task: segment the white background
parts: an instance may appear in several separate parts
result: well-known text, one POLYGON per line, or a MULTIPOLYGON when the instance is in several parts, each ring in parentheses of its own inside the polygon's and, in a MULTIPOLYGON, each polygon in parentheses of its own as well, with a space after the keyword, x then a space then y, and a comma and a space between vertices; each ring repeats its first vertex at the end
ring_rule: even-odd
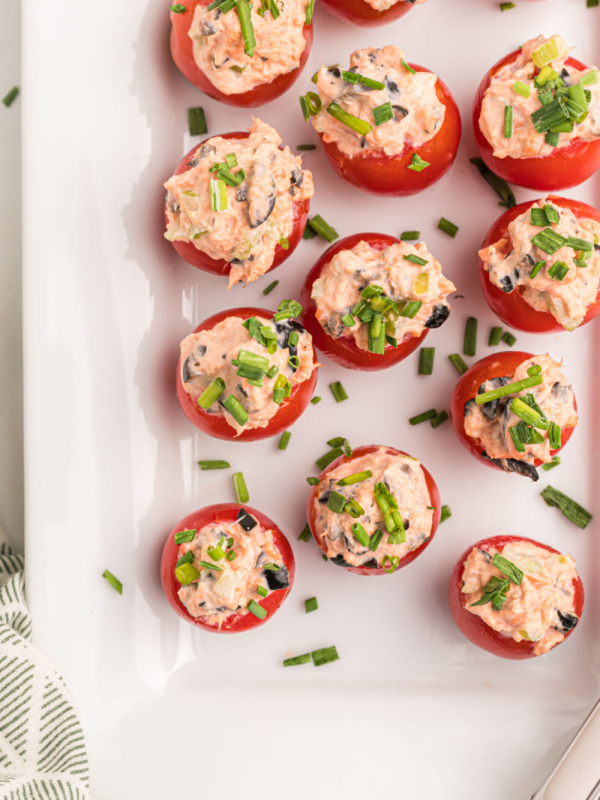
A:
MULTIPOLYGON (((431 0, 391 26, 369 32, 340 23, 318 10, 314 51, 298 89, 259 111, 292 145, 317 139, 300 118, 296 96, 320 62, 343 63, 354 47, 398 42, 412 61, 431 67, 453 88, 462 112, 466 136, 450 176, 420 197, 403 200, 372 199, 335 179, 320 151, 306 154, 318 191, 312 206, 344 235, 368 229, 392 233, 418 228, 461 294, 446 326, 430 334, 427 344, 437 347, 433 377, 416 377, 417 354, 388 372, 366 376, 325 363, 317 389, 323 400, 296 423, 287 452, 277 452, 276 442, 222 443, 199 435, 182 415, 173 392, 178 343, 197 323, 217 309, 264 302, 260 291, 271 279, 226 293, 223 280, 198 272, 180 260, 162 236, 162 183, 194 141, 186 133, 188 106, 204 105, 211 134, 247 126, 251 115, 207 101, 179 76, 169 58, 166 1, 82 3, 30 0, 24 5, 25 299, 25 386, 28 590, 35 621, 35 640, 64 673, 81 711, 90 746, 95 797, 162 800, 185 787, 197 794, 259 798, 274 791, 290 797, 388 797, 525 800, 541 782, 598 694, 599 595, 594 563, 598 556, 596 523, 583 533, 543 504, 538 492, 549 480, 599 515, 597 438, 600 418, 597 327, 540 339, 519 334, 517 346, 561 356, 575 387, 582 419, 558 468, 537 484, 487 469, 460 448, 449 423, 438 429, 408 427, 406 418, 431 406, 446 407, 457 375, 445 356, 461 350, 465 318, 474 313, 480 324, 478 356, 487 355, 487 336, 494 319, 482 299, 476 277, 476 250, 499 210, 497 199, 467 160, 474 152, 468 114, 473 93, 488 66, 532 35, 561 31, 583 61, 599 62, 592 46, 598 15, 579 0, 524 1, 504 15, 488 0, 431 0), (286 605, 268 625, 239 638, 200 633, 175 616, 162 597, 157 567, 163 541, 177 520, 199 505, 233 499, 231 473, 199 473, 197 458, 226 458, 246 475, 252 503, 275 519, 292 540, 298 563, 297 581, 286 605), (407 450, 427 464, 453 514, 421 558, 394 576, 369 580, 322 562, 316 546, 295 541, 304 523, 305 482, 329 437, 344 434, 355 444, 384 443, 407 450), (484 535, 526 533, 574 554, 587 588, 586 616, 570 641, 542 659, 510 664, 483 653, 462 638, 450 618, 445 595, 449 571, 464 548, 484 535), (281 668, 283 657, 336 643, 342 660, 324 667, 281 668), (120 598, 99 576, 107 567, 120 577, 126 589, 120 598), (442 214, 461 227, 455 240, 435 230, 442 214), (342 379, 351 399, 336 406, 327 388, 342 379), (320 611, 305 616, 302 601, 315 594, 320 611)), ((305 274, 325 246, 318 239, 305 243, 275 275, 282 282, 268 302, 297 295, 305 274)), ((593 183, 569 194, 598 203, 593 183)), ((519 201, 534 196, 518 189, 519 201)))

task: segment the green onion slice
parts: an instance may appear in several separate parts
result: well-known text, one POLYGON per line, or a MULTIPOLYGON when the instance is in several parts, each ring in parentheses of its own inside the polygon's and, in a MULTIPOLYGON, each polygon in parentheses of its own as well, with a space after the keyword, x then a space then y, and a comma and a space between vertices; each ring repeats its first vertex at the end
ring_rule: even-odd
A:
POLYGON ((248 419, 248 414, 246 410, 233 395, 229 395, 223 402, 223 405, 226 409, 240 426, 244 426, 248 419))
POLYGON ((208 132, 204 109, 202 107, 188 108, 188 120, 189 132, 191 136, 203 135, 208 132))
POLYGON ((481 175, 501 199, 500 205, 510 209, 516 205, 516 199, 508 183, 491 171, 485 164, 481 158, 471 158, 469 162, 476 166, 481 175))
POLYGON ((435 352, 435 347, 420 347, 419 360, 418 375, 431 375, 433 371, 435 352))
MULTIPOLYGON (((309 613, 318 610, 318 601, 316 597, 312 597, 305 600, 305 613, 309 613)), ((310 661, 310 655, 309 658, 310 661)))
POLYGON ((512 582, 517 585, 520 585, 523 579, 524 575, 523 571, 520 569, 513 563, 498 553, 496 553, 493 558, 492 563, 512 582))
POLYGON ((477 395, 475 398, 477 404, 480 405, 493 400, 513 394, 517 394, 527 388, 539 385, 544 381, 541 375, 535 375, 477 395))
POLYGON ((222 395, 226 387, 225 382, 220 378, 216 378, 198 398, 198 405, 205 410, 211 407, 216 400, 222 395))
POLYGON ((175 533, 174 540, 176 544, 188 543, 192 541, 196 534, 196 529, 188 529, 175 533))
POLYGON ((264 619, 267 615, 267 610, 260 605, 254 600, 252 598, 247 605, 247 610, 260 620, 264 619))
POLYGON ((226 469, 230 468, 231 465, 227 461, 223 460, 201 460, 197 463, 203 471, 207 470, 226 469))
POLYGON ((329 647, 321 648, 312 652, 311 655, 314 666, 320 666, 335 661, 339 659, 339 655, 335 646, 331 646, 329 647))
POLYGON ((421 423, 426 421, 434 419, 437 415, 436 409, 431 409, 427 411, 412 417, 409 420, 409 424, 413 426, 421 423))
POLYGON ((449 360, 456 369, 460 375, 464 374, 468 369, 468 367, 461 355, 457 353, 455 353, 448 356, 449 360))
POLYGON ((102 576, 111 586, 114 589, 121 595, 123 594, 123 586, 122 582, 115 577, 109 570, 105 569, 102 576))
POLYGON ((411 162, 408 166, 408 168, 416 172, 420 172, 422 171, 431 165, 430 162, 427 162, 420 158, 420 157, 417 153, 413 153, 411 160, 411 162))
POLYGON ((557 507, 563 514, 568 519, 582 529, 585 529, 593 517, 589 512, 562 492, 549 485, 541 492, 541 495, 547 505, 557 507))
POLYGON ((329 225, 320 215, 316 215, 311 219, 309 219, 308 224, 314 233, 320 236, 330 243, 331 243, 340 237, 336 230, 329 225))
POLYGON ((198 580, 200 574, 198 569, 186 562, 175 569, 175 577, 183 586, 188 585, 198 580))
POLYGON ((489 338, 488 342, 488 346, 497 346, 500 342, 502 334, 502 327, 492 327, 489 338))
POLYGON ((442 217, 438 224, 438 229, 442 231, 448 235, 454 238, 459 229, 459 227, 448 220, 442 217))
POLYGON ((338 382, 330 383, 329 387, 333 395, 335 400, 339 403, 344 401, 348 399, 348 395, 341 382, 337 381, 338 382))
POLYGON ((379 126, 393 119, 394 117, 394 113, 392 109, 391 102, 388 102, 374 108, 373 111, 375 126, 379 126))
POLYGON ((299 656, 288 658, 283 661, 283 666, 286 667, 299 665, 311 662, 311 653, 307 653, 299 656))
POLYGON ((443 505, 441 509, 440 524, 449 519, 452 515, 451 508, 447 505, 443 505))
POLYGON ((360 472, 349 475, 342 478, 337 481, 337 485, 342 486, 346 486, 355 484, 360 483, 372 477, 372 472, 369 470, 365 470, 360 472))
POLYGON ((332 102, 327 109, 327 113, 329 114, 344 125, 360 135, 361 136, 365 136, 374 129, 368 122, 352 115, 345 111, 339 104, 332 102))

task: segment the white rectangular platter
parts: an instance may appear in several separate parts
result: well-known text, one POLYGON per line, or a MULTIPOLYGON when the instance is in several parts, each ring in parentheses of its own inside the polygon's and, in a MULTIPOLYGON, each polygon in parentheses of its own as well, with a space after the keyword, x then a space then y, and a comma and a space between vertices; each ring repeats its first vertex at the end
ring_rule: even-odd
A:
MULTIPOLYGON (((453 90, 463 114, 464 136, 458 159, 448 177, 420 197, 388 200, 367 196, 336 179, 319 148, 304 157, 317 185, 312 208, 341 232, 419 230, 460 292, 448 324, 427 339, 437 350, 433 377, 417 377, 417 354, 391 370, 369 375, 343 370, 325 359, 316 392, 324 398, 295 424, 287 452, 278 452, 276 439, 250 444, 218 442, 195 431, 180 412, 173 381, 180 340, 203 319, 221 308, 261 304, 268 279, 227 292, 223 281, 184 264, 163 238, 162 184, 194 141, 187 133, 187 108, 203 105, 211 134, 248 127, 251 113, 222 106, 201 95, 178 74, 169 57, 168 0, 89 3, 26 1, 24 5, 24 214, 25 390, 28 595, 35 623, 35 641, 64 674, 82 716, 91 754, 94 798, 163 800, 185 792, 204 797, 311 797, 520 800, 531 797, 599 694, 600 655, 597 523, 582 532, 542 502, 538 492, 550 481, 598 516, 600 396, 598 323, 568 336, 518 336, 518 348, 562 358, 576 390, 581 420, 559 467, 537 483, 484 468, 460 446, 448 422, 439 429, 408 426, 408 417, 433 406, 446 409, 457 375, 445 356, 460 350, 467 315, 479 318, 479 357, 488 354, 487 335, 495 320, 479 293, 475 255, 488 225, 501 213, 495 196, 468 161, 476 152, 469 122, 472 96, 487 67, 530 37, 560 32, 580 60, 598 65, 598 10, 586 9, 584 0, 517 1, 517 8, 503 14, 492 0, 431 0, 389 26, 369 30, 340 23, 317 7, 314 48, 304 75, 287 95, 255 112, 278 129, 291 146, 317 139, 302 121, 296 96, 309 88, 309 76, 322 63, 344 63, 356 47, 396 43, 416 62, 436 71, 453 90), (452 513, 425 554, 404 571, 372 581, 325 564, 315 544, 295 541, 304 524, 305 478, 335 435, 346 435, 352 444, 389 443, 419 457, 433 474, 452 513), (270 515, 291 538, 298 563, 296 584, 281 612, 266 626, 237 638, 198 632, 175 616, 162 596, 158 564, 164 539, 176 520, 204 504, 233 500, 232 471, 245 472, 252 505, 270 515), (528 534, 574 555, 586 586, 587 608, 580 626, 569 642, 542 659, 510 663, 486 654, 464 640, 451 620, 446 599, 448 575, 459 554, 476 539, 501 533, 528 534), (324 667, 282 668, 283 657, 336 643, 342 659, 324 667), (227 458, 233 470, 200 473, 198 458, 227 458), (107 567, 125 583, 122 598, 100 578, 107 567), (455 240, 436 230, 442 214, 461 227, 455 240), (338 406, 327 387, 341 379, 351 398, 338 406), (320 611, 306 616, 303 599, 317 595, 320 611)), ((304 275, 327 245, 316 239, 304 243, 274 276, 281 282, 268 301, 298 296, 304 275)), ((599 205, 598 183, 594 179, 565 194, 599 205)), ((516 190, 518 202, 536 195, 516 190)))

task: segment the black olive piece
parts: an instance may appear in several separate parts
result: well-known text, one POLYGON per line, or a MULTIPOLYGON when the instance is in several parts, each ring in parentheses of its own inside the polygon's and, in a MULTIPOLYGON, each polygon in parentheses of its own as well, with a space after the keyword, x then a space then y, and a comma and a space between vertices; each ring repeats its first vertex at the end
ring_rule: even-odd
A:
POLYGON ((563 614, 560 610, 556 609, 557 613, 559 619, 561 624, 560 629, 556 625, 554 629, 560 630, 565 633, 574 629, 578 622, 578 618, 570 613, 563 614))
POLYGON ((346 567, 353 566, 347 562, 341 554, 339 554, 334 557, 329 559, 330 563, 334 564, 337 566, 346 567))
POLYGON ((399 88, 396 82, 386 77, 384 80, 388 91, 391 93, 397 93, 399 92, 399 88))
POLYGON ((243 529, 248 532, 254 528, 257 524, 257 520, 244 509, 241 506, 236 517, 236 520, 243 529))
POLYGON ((292 172, 291 179, 291 184, 295 185, 299 187, 303 184, 303 171, 299 167, 295 167, 292 172))
POLYGON ((570 74, 566 68, 563 68, 560 74, 560 76, 563 81, 565 87, 568 87, 573 85, 572 80, 570 74))
POLYGON ((249 174, 247 180, 248 189, 247 194, 249 223, 251 228, 256 228, 267 220, 273 211, 276 202, 277 188, 274 178, 267 168, 262 162, 255 160, 250 168, 249 174), (268 189, 265 194, 260 188, 263 183, 265 178, 268 185, 268 189))
POLYGON ((247 201, 247 195, 248 191, 247 186, 243 185, 237 188, 236 193, 236 201, 241 202, 247 201))
POLYGON ((358 566, 361 568, 377 569, 379 567, 379 563, 375 557, 373 557, 366 562, 358 566))
MULTIPOLYGON (((497 418, 500 405, 504 406, 506 402, 504 398, 495 398, 497 399, 488 401, 482 405, 482 411, 487 418, 492 421, 497 418)), ((510 378, 506 377, 499 377, 486 382, 491 385, 492 390, 506 385, 510 382, 510 378)), ((481 394, 488 390, 485 384, 481 384, 478 390, 478 394, 481 394)))
POLYGON ((264 570, 263 574, 266 580, 269 590, 273 591, 285 588, 289 586, 289 575, 287 567, 283 566, 276 571, 274 570, 264 570))
POLYGON ((508 276, 503 277, 500 281, 501 286, 500 287, 503 292, 509 293, 514 290, 514 284, 511 278, 507 275, 508 276))
POLYGON ((450 310, 448 306, 441 304, 437 304, 434 308, 431 315, 425 324, 425 327, 432 329, 438 328, 449 318, 450 310))
POLYGON ((324 504, 328 503, 331 492, 325 492, 322 493, 318 500, 319 503, 324 504))
POLYGON ((199 377, 202 373, 199 360, 206 352, 206 346, 200 345, 190 354, 184 362, 182 368, 182 379, 183 383, 186 383, 197 377, 199 377))
POLYGON ((200 26, 201 27, 201 31, 204 36, 208 36, 213 35, 217 32, 217 27, 211 21, 207 20, 203 20, 200 26))
POLYGON ((481 454, 482 458, 499 467, 506 472, 512 472, 525 477, 529 477, 532 481, 536 481, 540 478, 536 468, 531 464, 527 462, 511 458, 503 459, 491 458, 484 450, 481 454))
POLYGON ((472 407, 476 405, 476 402, 474 398, 471 398, 465 403, 464 408, 464 416, 466 417, 472 407))
POLYGON ((535 261, 532 255, 530 254, 525 254, 521 259, 520 263, 525 266, 529 266, 533 267, 535 265, 535 261))
POLYGON ((406 117, 409 113, 408 109, 398 105, 392 105, 392 108, 396 115, 400 114, 402 118, 406 117))
POLYGON ((330 67, 328 71, 336 78, 341 78, 341 71, 339 67, 333 66, 335 67, 330 67))

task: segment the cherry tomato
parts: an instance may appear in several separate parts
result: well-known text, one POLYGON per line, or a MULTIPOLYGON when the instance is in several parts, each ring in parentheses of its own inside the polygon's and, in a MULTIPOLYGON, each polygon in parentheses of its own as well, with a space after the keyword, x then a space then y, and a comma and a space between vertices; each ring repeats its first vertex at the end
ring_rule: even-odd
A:
POLYGON ((181 554, 179 545, 175 543, 175 533, 188 529, 199 530, 207 525, 234 522, 240 509, 240 504, 224 503, 205 507, 191 513, 178 522, 168 536, 164 546, 161 562, 161 577, 163 589, 169 603, 179 616, 195 625, 208 631, 220 633, 236 633, 256 628, 269 620, 279 608, 290 592, 293 582, 295 570, 295 559, 290 545, 286 537, 275 523, 262 513, 248 506, 242 507, 257 519, 262 528, 272 531, 275 545, 280 554, 289 574, 289 586, 284 589, 275 590, 260 600, 260 605, 269 612, 264 619, 258 619, 253 613, 231 615, 223 623, 220 629, 205 617, 193 617, 178 597, 178 592, 181 586, 175 575, 175 565, 181 554))
MULTIPOLYGON (((575 138, 565 147, 555 148, 551 155, 525 158, 513 158, 509 156, 501 159, 493 155, 493 149, 480 129, 479 122, 484 94, 491 82, 492 77, 505 66, 515 61, 520 54, 520 50, 516 50, 497 62, 486 75, 479 86, 473 105, 473 125, 476 143, 483 160, 492 171, 507 181, 517 185, 544 192, 561 190, 578 185, 590 177, 600 166, 600 140, 586 141, 575 138)), ((565 65, 580 70, 586 69, 585 65, 571 57, 565 60, 565 65)))
MULTIPOLYGON (((457 436, 462 445, 476 458, 487 466, 502 471, 500 467, 486 459, 482 455, 484 449, 480 441, 467 435, 464 426, 464 409, 466 403, 477 395, 479 387, 485 381, 504 376, 512 377, 518 366, 533 356, 533 354, 519 351, 502 351, 488 356, 480 360, 471 366, 469 370, 462 375, 452 394, 450 410, 451 421, 457 436)), ((561 448, 550 451, 554 456, 564 447, 570 438, 574 429, 566 427, 562 429, 561 442, 561 448)), ((537 467, 544 463, 537 459, 533 463, 537 467)))
MULTIPOLYGON (((448 170, 454 161, 461 137, 461 119, 455 100, 447 87, 438 76, 436 84, 436 94, 447 110, 441 127, 435 136, 424 144, 416 148, 407 142, 400 154, 389 156, 380 150, 366 151, 356 155, 346 155, 340 151, 335 142, 326 142, 321 134, 319 134, 326 156, 335 170, 342 178, 361 189, 374 194, 390 196, 406 196, 418 193, 438 181, 448 170), (409 168, 415 151, 423 161, 429 162, 430 166, 419 172, 409 168)), ((412 64, 412 68, 418 72, 430 72, 425 68, 412 64)))
POLYGON ((351 249, 361 241, 366 241, 374 250, 382 250, 401 241, 385 234, 367 233, 349 236, 332 245, 321 257, 310 271, 303 286, 300 301, 303 307, 302 324, 311 333, 315 346, 337 363, 348 368, 369 371, 385 369, 400 362, 422 344, 428 332, 427 328, 420 336, 405 336, 396 348, 386 343, 384 355, 373 353, 360 349, 353 338, 334 338, 326 332, 316 318, 316 304, 311 295, 313 284, 333 258, 339 251, 351 249))
POLYGON ((321 0, 322 4, 333 14, 339 18, 349 21, 362 27, 369 27, 383 25, 404 15, 413 7, 412 3, 401 0, 386 10, 376 10, 364 0, 321 0))
MULTIPOLYGON (((466 609, 466 596, 462 591, 462 581, 464 570, 464 563, 474 547, 488 551, 493 548, 500 551, 505 545, 516 542, 529 542, 551 553, 560 553, 552 547, 524 537, 508 536, 497 536, 479 541, 465 551, 457 562, 452 572, 449 585, 449 601, 451 613, 458 627, 465 637, 479 647, 497 656, 515 660, 535 657, 535 642, 524 640, 517 642, 510 637, 494 630, 477 615, 466 609)), ((581 579, 573 582, 574 596, 574 612, 579 619, 582 615, 584 604, 584 591, 581 579)), ((565 640, 571 635, 572 631, 564 633, 565 640)))
MULTIPOLYGON (((271 418, 266 427, 247 429, 237 436, 235 429, 228 423, 223 415, 209 414, 200 407, 197 401, 184 389, 181 376, 182 366, 180 358, 178 363, 176 381, 177 397, 186 416, 195 426, 205 433, 216 438, 239 441, 253 441, 274 436, 289 428, 302 414, 312 398, 317 379, 316 368, 309 379, 293 386, 290 397, 284 399, 275 415, 271 418)), ((273 317, 273 312, 262 308, 244 307, 221 311, 208 318, 194 329, 194 333, 204 330, 210 330, 226 318, 235 316, 245 320, 252 316, 273 317)), ((313 348, 313 357, 316 363, 316 354, 313 348)))
POLYGON ((313 39, 312 23, 302 29, 306 45, 300 57, 299 66, 289 72, 278 76, 270 82, 257 85, 247 92, 227 95, 221 92, 198 66, 193 57, 193 43, 188 34, 193 20, 195 9, 198 5, 208 6, 211 0, 189 0, 185 3, 188 10, 181 14, 171 12, 171 22, 172 26, 170 41, 173 60, 182 74, 199 89, 212 98, 226 104, 239 107, 250 108, 256 107, 272 101, 279 97, 290 88, 297 79, 305 65, 311 50, 313 39))
MULTIPOLYGON (((479 276, 485 298, 489 306, 504 323, 518 330, 533 333, 557 333, 565 330, 550 313, 535 310, 522 296, 522 288, 517 286, 513 292, 504 292, 492 283, 481 259, 479 259, 479 276)), ((491 227, 486 235, 482 248, 486 248, 501 239, 507 239, 506 254, 513 248, 508 230, 508 225, 537 201, 530 201, 513 207, 502 214, 491 227)), ((549 198, 554 204, 571 209, 577 219, 590 218, 600 222, 600 213, 595 208, 579 201, 550 195, 549 198)), ((600 286, 595 301, 589 308, 582 324, 586 324, 600 313, 600 286)))
MULTIPOLYGON (((273 263, 267 272, 273 270, 286 260, 294 251, 301 240, 306 225, 310 204, 309 199, 293 201, 292 207, 293 223, 292 233, 288 238, 288 249, 283 249, 280 244, 276 245, 273 263)), ((222 259, 216 260, 204 252, 196 248, 192 242, 175 241, 171 242, 180 257, 198 269, 218 275, 228 275, 230 271, 230 263, 222 259)), ((179 163, 174 173, 176 175, 182 174, 189 169, 189 161, 203 142, 187 153, 179 163)), ((222 138, 229 139, 242 139, 250 137, 248 132, 233 132, 218 135, 222 138)), ((166 217, 166 203, 165 205, 165 219, 166 217)))
MULTIPOLYGON (((404 567, 418 557, 432 541, 439 525, 441 514, 441 504, 439 492, 436 483, 427 469, 421 464, 429 494, 431 506, 435 508, 432 521, 432 528, 430 537, 417 548, 401 558, 397 569, 404 567)), ((316 487, 312 486, 310 491, 307 503, 307 521, 312 534, 317 543, 324 553, 327 553, 327 547, 323 542, 317 524, 317 503, 315 499, 316 487)), ((330 472, 343 463, 349 463, 352 459, 361 457, 377 451, 380 446, 376 445, 358 447, 353 450, 352 458, 342 455, 319 474, 321 481, 330 472)), ((366 576, 372 576, 388 574, 384 568, 344 567, 347 571, 366 576)), ((385 446, 386 453, 397 456, 409 454, 391 447, 385 446)))

